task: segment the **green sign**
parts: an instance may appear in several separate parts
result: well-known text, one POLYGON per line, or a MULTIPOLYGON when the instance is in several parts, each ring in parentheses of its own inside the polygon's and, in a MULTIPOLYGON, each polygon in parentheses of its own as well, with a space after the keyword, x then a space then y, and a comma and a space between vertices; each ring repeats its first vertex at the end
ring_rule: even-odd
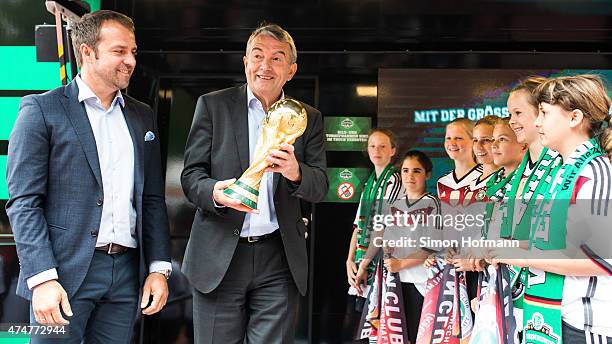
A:
POLYGON ((17 115, 20 101, 21 97, 0 97, 0 140, 8 140, 13 126, 15 122, 17 115))
POLYGON ((363 187, 370 173, 370 169, 366 168, 328 168, 327 172, 330 186, 324 202, 358 203, 363 187))
POLYGON ((0 90, 49 90, 61 86, 59 66, 59 62, 36 62, 36 46, 0 46, 0 63, 4 66, 11 66, 5 69, 3 77, 0 80, 0 90))
POLYGON ((0 200, 5 200, 9 198, 6 181, 5 182, 6 170, 7 156, 5 155, 0 155, 0 176, 2 176, 2 178, 0 184, 0 200))
POLYGON ((371 117, 325 117, 324 119, 326 138, 326 149, 332 151, 362 151, 366 149, 367 138, 371 128, 371 117))
MULTIPOLYGON (((52 89, 61 85, 59 69, 59 62, 36 62, 36 47, 32 45, 17 46, 3 45, 0 48, 0 65, 7 67, 3 70, 3 74, 0 78, 0 91, 25 91, 26 95, 30 91, 39 91, 52 89)), ((17 115, 21 97, 9 96, 1 96, 0 101, 0 141, 8 141, 17 115)), ((8 200, 8 193, 5 180, 7 155, 0 155, 0 200, 8 200)), ((40 16, 40 23, 44 23, 49 14, 42 2, 34 9, 25 8, 29 2, 23 1, 22 11, 35 11, 30 14, 36 17, 40 16)), ((101 0, 86 0, 90 5, 92 12, 101 9, 101 0)), ((18 27, 14 30, 34 30, 34 28, 18 27)), ((7 36, 0 33, 0 38, 6 39, 7 36)), ((0 12, 6 10, 1 3, 0 12)), ((67 70, 71 68, 68 63, 67 70)))
POLYGON ((14 335, 7 332, 0 332, 0 343, 5 344, 26 344, 30 343, 30 340, 29 336, 25 335, 14 335))

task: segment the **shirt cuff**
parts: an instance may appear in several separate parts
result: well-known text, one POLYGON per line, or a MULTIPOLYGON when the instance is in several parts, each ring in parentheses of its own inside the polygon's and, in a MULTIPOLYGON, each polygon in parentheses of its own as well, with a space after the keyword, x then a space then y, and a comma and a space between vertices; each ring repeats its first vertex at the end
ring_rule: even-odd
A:
POLYGON ((170 262, 157 260, 152 262, 151 263, 149 267, 149 273, 156 272, 162 272, 167 270, 172 271, 172 266, 170 262))
POLYGON ((57 280, 58 278, 57 270, 54 268, 47 270, 37 274, 27 279, 27 283, 28 287, 31 291, 34 287, 48 281, 53 280, 57 280))
POLYGON ((227 206, 223 205, 220 205, 215 201, 214 196, 212 197, 213 203, 215 208, 224 208, 227 206))

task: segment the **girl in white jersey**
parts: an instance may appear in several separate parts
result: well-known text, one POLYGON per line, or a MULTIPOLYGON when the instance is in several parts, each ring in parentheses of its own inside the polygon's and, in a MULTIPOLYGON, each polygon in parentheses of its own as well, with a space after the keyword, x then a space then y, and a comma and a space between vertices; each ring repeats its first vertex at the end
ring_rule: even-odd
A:
MULTIPOLYGON (((527 149, 527 146, 518 142, 516 136, 508 124, 510 118, 500 118, 494 123, 492 134, 493 143, 491 145, 491 149, 492 163, 500 169, 492 176, 487 184, 488 190, 487 194, 490 194, 492 203, 487 206, 491 208, 491 214, 486 215, 487 222, 482 234, 485 239, 499 239, 500 235, 501 221, 502 217, 499 210, 501 205, 505 200, 492 191, 504 188, 506 184, 512 177, 520 163, 527 149)), ((452 261, 458 271, 482 271, 485 266, 483 259, 485 251, 479 250, 469 259, 456 259, 452 261)))
MULTIPOLYGON (((467 217, 466 215, 476 216, 483 210, 481 206, 486 195, 484 186, 477 187, 476 182, 482 175, 482 166, 476 163, 473 151, 473 137, 474 123, 466 118, 460 118, 451 122, 446 126, 445 141, 444 146, 447 154, 454 161, 454 169, 445 175, 438 179, 437 186, 438 197, 441 202, 443 219, 453 219, 453 226, 443 222, 444 231, 442 235, 445 240, 456 240, 461 243, 461 236, 472 237, 476 239, 480 237, 480 227, 475 224, 468 226, 458 221, 467 217)), ((476 273, 467 273, 466 278, 469 298, 475 297, 478 277, 476 273)), ((447 257, 450 263, 454 254, 454 250, 449 250, 447 257)), ((429 266, 432 260, 428 259, 425 266, 429 266)))
POLYGON ((608 315, 612 307, 612 279, 605 270, 582 254, 576 247, 585 243, 597 247, 603 255, 610 257, 609 244, 597 246, 599 241, 609 240, 610 222, 606 214, 612 214, 612 202, 609 202, 612 170, 608 155, 612 149, 609 125, 610 119, 608 112, 610 101, 600 78, 591 74, 550 79, 535 89, 540 108, 536 123, 542 144, 560 153, 563 163, 552 173, 546 186, 544 197, 534 214, 534 221, 528 238, 532 254, 525 258, 496 258, 492 263, 505 263, 529 268, 528 286, 525 297, 525 338, 540 338, 547 336, 542 341, 559 343, 560 336, 564 343, 612 343, 612 318, 608 315), (542 256, 551 252, 570 259, 538 259, 533 256, 542 256), (562 321, 560 327, 555 325, 555 309, 562 321), (530 304, 539 307, 537 312, 527 312, 530 304), (561 295, 561 302, 553 303, 556 293, 561 295), (533 294, 529 294, 530 289, 536 290, 533 294))
MULTIPOLYGON (((396 240, 404 238, 412 238, 418 242, 420 236, 437 237, 441 227, 440 216, 441 212, 440 203, 436 196, 426 191, 426 182, 430 177, 433 166, 431 160, 421 151, 412 150, 407 152, 404 157, 401 168, 402 184, 406 192, 404 196, 389 202, 386 213, 395 216, 400 222, 386 228, 383 236, 384 240, 396 240)), ((412 343, 416 342, 419 323, 427 279, 427 274, 423 263, 431 251, 418 247, 395 247, 390 252, 390 257, 384 260, 384 264, 387 270, 394 273, 398 271, 401 280, 405 314, 408 331, 408 337, 412 343)))
MULTIPOLYGON (((493 135, 494 141, 492 148, 494 163, 502 168, 490 184, 490 189, 494 189, 507 186, 505 182, 512 178, 527 150, 527 145, 519 143, 515 134, 508 124, 510 118, 504 118, 499 120, 495 126, 493 135)), ((495 197, 495 195, 490 195, 494 199, 493 207, 493 211, 490 217, 490 221, 486 227, 486 233, 483 233, 486 239, 496 239, 503 238, 500 232, 502 217, 499 211, 500 208, 506 200, 502 197, 495 197)))
MULTIPOLYGON (((489 233, 488 238, 494 239, 501 238, 527 241, 530 232, 532 215, 537 200, 542 189, 538 188, 547 178, 558 160, 558 153, 541 145, 535 123, 539 110, 538 103, 534 92, 537 87, 546 81, 542 76, 531 76, 519 82, 510 92, 507 102, 510 115, 509 123, 516 136, 516 141, 529 147, 513 174, 505 173, 504 178, 497 178, 495 186, 489 187, 488 194, 495 203, 495 216, 491 213, 492 219, 485 231, 492 229, 493 233, 489 233)), ((508 266, 512 283, 511 291, 516 317, 516 322, 522 329, 525 284, 528 270, 513 266, 508 266)))
MULTIPOLYGON (((473 131, 473 151, 477 161, 482 167, 482 174, 474 180, 470 188, 477 193, 481 193, 486 192, 486 187, 490 179, 499 171, 500 167, 494 161, 494 155, 492 151, 492 147, 494 140, 493 133, 495 125, 501 120, 498 116, 489 115, 482 118, 475 123, 473 131)), ((475 254, 463 251, 465 253, 451 261, 459 271, 480 271, 479 267, 474 264, 476 263, 475 254)), ((470 207, 474 209, 473 213, 480 214, 484 214, 488 200, 486 196, 470 207)))
POLYGON ((482 166, 477 164, 474 158, 472 146, 474 123, 468 119, 464 118, 460 118, 453 121, 446 126, 446 130, 444 147, 448 156, 454 161, 454 169, 440 178, 437 183, 438 196, 442 203, 445 210, 453 213, 464 212, 464 208, 476 202, 480 196, 477 191, 473 189, 474 182, 482 175, 482 166))
MULTIPOLYGON (((348 327, 352 327, 360 321, 362 309, 370 287, 374 281, 375 263, 368 259, 364 262, 367 252, 371 250, 371 237, 375 216, 382 213, 384 204, 389 198, 396 198, 401 189, 401 179, 392 162, 395 155, 397 146, 394 133, 390 130, 377 128, 372 130, 368 136, 367 147, 368 156, 374 167, 373 171, 366 182, 361 197, 353 227, 353 232, 348 252, 346 267, 348 282, 350 286, 348 293, 347 312, 350 318, 348 327)), ((375 336, 368 341, 376 341, 375 336)))
POLYGON ((510 182, 510 188, 505 191, 504 195, 508 200, 508 205, 502 231, 504 237, 520 240, 526 240, 530 229, 533 206, 537 198, 535 194, 541 181, 546 179, 559 158, 557 152, 542 145, 535 123, 539 110, 539 106, 533 91, 547 79, 539 76, 532 76, 523 80, 511 90, 507 103, 508 109, 511 115, 509 123, 519 143, 528 145, 528 151, 523 158, 515 175, 510 182))
POLYGON ((491 149, 494 141, 493 136, 494 127, 500 119, 498 116, 490 115, 482 118, 475 123, 473 131, 473 150, 477 163, 482 164, 482 175, 475 181, 475 185, 471 188, 480 190, 481 188, 486 187, 487 182, 500 167, 494 162, 494 157, 491 149))
POLYGON ((373 129, 368 138, 367 146, 368 156, 374 166, 374 170, 365 184, 360 201, 353 227, 353 232, 348 252, 346 266, 348 282, 350 286, 349 295, 366 296, 365 290, 372 280, 373 264, 369 264, 362 267, 363 273, 358 276, 358 269, 368 249, 372 226, 372 222, 376 214, 380 214, 384 200, 397 197, 401 188, 401 178, 392 164, 392 160, 396 153, 396 143, 395 136, 389 129, 373 129))

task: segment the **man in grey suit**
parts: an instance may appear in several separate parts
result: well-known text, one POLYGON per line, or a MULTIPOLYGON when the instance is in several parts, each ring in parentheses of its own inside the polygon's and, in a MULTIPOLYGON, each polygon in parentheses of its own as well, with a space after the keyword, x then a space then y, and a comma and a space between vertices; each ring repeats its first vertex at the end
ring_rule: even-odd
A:
POLYGON ((297 52, 291 35, 277 25, 266 25, 255 30, 248 39, 244 64, 248 84, 203 95, 198 100, 185 154, 185 166, 182 176, 182 186, 187 197, 197 208, 184 260, 183 270, 193 286, 195 339, 197 343, 293 343, 298 294, 306 294, 308 265, 305 236, 306 228, 301 216, 300 200, 315 202, 322 200, 328 188, 323 137, 322 117, 319 111, 305 104, 308 120, 304 134, 291 145, 285 144, 270 153, 266 160, 272 165, 264 175, 259 191, 258 209, 254 211, 223 195, 223 190, 246 170, 254 156, 254 150, 261 133, 261 121, 272 104, 284 96, 282 86, 293 77, 297 69, 297 52))
POLYGON ((139 307, 140 287, 143 291, 141 306, 143 314, 153 314, 163 307, 168 296, 167 277, 170 273, 169 238, 161 165, 160 146, 153 112, 150 107, 120 92, 127 87, 136 63, 135 59, 136 47, 133 22, 130 18, 112 11, 99 11, 84 16, 73 28, 72 37, 81 73, 70 84, 39 95, 31 95, 23 98, 16 123, 10 137, 8 155, 7 180, 10 197, 6 207, 12 227, 21 268, 17 290, 18 295, 31 300, 31 322, 43 325, 66 325, 70 338, 32 338, 34 343, 128 343, 139 307))

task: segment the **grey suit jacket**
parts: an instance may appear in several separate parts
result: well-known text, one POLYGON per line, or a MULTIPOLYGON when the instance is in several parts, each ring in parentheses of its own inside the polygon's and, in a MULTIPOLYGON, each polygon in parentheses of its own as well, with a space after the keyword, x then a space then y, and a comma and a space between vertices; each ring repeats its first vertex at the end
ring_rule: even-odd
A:
MULTIPOLYGON (((205 294, 217 287, 225 275, 237 245, 245 214, 230 208, 219 209, 214 206, 212 193, 214 184, 220 180, 239 178, 249 165, 248 117, 246 85, 205 94, 198 99, 190 133, 187 140, 185 155, 185 165, 181 178, 183 189, 187 197, 197 208, 185 255, 182 269, 194 287, 205 294)), ((296 157, 300 166, 302 178, 300 184, 294 184, 278 174, 274 174, 274 202, 285 252, 293 278, 300 292, 306 294, 308 265, 305 237, 305 226, 301 218, 300 199, 311 202, 321 201, 327 192, 328 183, 325 171, 326 165, 322 119, 321 112, 305 104, 308 114, 307 128, 304 133, 294 144, 296 157)))
MULTIPOLYGON (((94 251, 101 219, 103 196, 103 187, 95 139, 83 104, 78 101, 78 86, 74 81, 67 86, 58 88, 39 95, 29 95, 22 99, 17 120, 10 136, 7 167, 7 181, 10 198, 6 207, 12 227, 21 268, 17 288, 18 295, 31 300, 31 293, 26 284, 27 279, 43 271, 53 268, 57 269, 60 282, 70 298, 78 290, 88 270, 94 251)), ((148 264, 154 260, 170 261, 169 248, 169 235, 162 174, 159 138, 145 142, 144 137, 149 130, 157 134, 154 114, 150 107, 124 94, 125 106, 123 111, 134 146, 134 199, 137 216, 136 228, 140 255, 140 279, 141 283, 147 271, 148 264)))

